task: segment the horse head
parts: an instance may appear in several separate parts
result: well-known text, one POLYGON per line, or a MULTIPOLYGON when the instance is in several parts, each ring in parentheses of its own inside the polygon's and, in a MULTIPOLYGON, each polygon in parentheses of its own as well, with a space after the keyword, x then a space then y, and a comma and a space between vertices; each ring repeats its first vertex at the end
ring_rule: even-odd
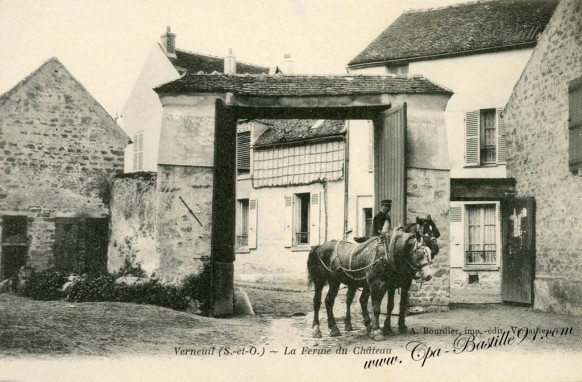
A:
POLYGON ((433 255, 431 247, 427 241, 427 238, 418 231, 416 231, 414 235, 414 245, 410 253, 410 258, 407 262, 414 272, 414 279, 422 279, 422 281, 428 281, 432 278, 433 272, 431 267, 433 255))
POLYGON ((426 215, 428 216, 425 218, 416 217, 416 227, 415 231, 420 233, 430 248, 432 253, 431 258, 432 259, 438 254, 439 250, 437 240, 440 236, 440 233, 430 215, 426 215))

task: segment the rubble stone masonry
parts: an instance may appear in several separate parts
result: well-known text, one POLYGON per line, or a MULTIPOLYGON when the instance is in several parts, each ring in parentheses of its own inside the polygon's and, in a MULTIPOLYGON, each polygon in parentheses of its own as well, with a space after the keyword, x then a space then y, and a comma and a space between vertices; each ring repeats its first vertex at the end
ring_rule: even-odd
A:
POLYGON ((128 138, 107 113, 57 59, 51 59, 7 93, 0 97, 0 216, 11 216, 18 215, 27 217, 27 238, 28 242, 26 263, 40 270, 54 265, 55 220, 59 217, 104 217, 108 216, 109 181, 115 174, 123 171, 123 151, 128 142, 128 138))
POLYGON ((582 315, 582 217, 582 177, 569 171, 568 164, 568 107, 568 82, 582 75, 582 0, 562 0, 545 31, 540 37, 538 44, 506 107, 505 114, 507 129, 508 157, 508 176, 516 179, 516 189, 519 197, 534 196, 536 201, 536 257, 534 291, 534 308, 546 311, 582 315))

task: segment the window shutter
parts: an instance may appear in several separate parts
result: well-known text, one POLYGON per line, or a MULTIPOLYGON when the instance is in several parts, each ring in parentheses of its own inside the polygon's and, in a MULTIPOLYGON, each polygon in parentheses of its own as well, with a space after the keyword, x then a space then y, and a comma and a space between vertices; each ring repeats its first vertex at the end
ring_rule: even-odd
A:
POLYGON ((137 171, 138 167, 138 137, 139 137, 136 133, 133 137, 133 160, 132 167, 133 171, 137 171))
POLYGON ((237 167, 239 173, 248 173, 250 170, 250 131, 246 131, 237 134, 237 167))
POLYGON ((253 199, 249 199, 249 218, 248 225, 249 223, 248 241, 248 245, 249 249, 257 249, 257 236, 258 202, 256 198, 251 198, 253 199))
POLYGON ((480 162, 480 110, 467 112, 465 114, 465 166, 479 166, 480 162))
POLYGON ((284 200, 284 235, 283 242, 285 247, 292 247, 293 238, 292 221, 293 223, 292 195, 285 195, 284 200))
POLYGON ((506 162, 507 151, 506 138, 506 127, 504 119, 502 115, 503 109, 499 108, 497 111, 497 119, 496 117, 497 123, 497 163, 502 164, 506 162))
POLYGON ((310 216, 310 220, 309 245, 314 246, 320 244, 320 208, 321 202, 320 197, 321 193, 311 193, 311 203, 309 212, 310 216))
POLYGON ((578 171, 579 173, 582 166, 582 77, 581 77, 570 82, 568 87, 569 93, 569 167, 570 171, 578 171))
POLYGON ((450 263, 450 267, 464 267, 464 236, 465 232, 463 220, 463 205, 460 203, 453 203, 452 201, 450 209, 450 218, 451 246, 450 250, 451 254, 450 263))

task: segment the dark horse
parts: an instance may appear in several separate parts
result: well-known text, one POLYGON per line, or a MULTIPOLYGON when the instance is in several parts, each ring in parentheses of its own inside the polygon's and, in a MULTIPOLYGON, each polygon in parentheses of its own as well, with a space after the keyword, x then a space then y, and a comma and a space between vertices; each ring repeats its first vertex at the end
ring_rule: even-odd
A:
POLYGON ((319 312, 323 287, 328 283, 329 289, 325 302, 331 336, 341 336, 333 315, 333 305, 341 283, 348 285, 347 298, 347 309, 345 321, 345 330, 352 330, 350 307, 358 287, 363 289, 360 298, 364 323, 369 331, 374 330, 373 334, 375 338, 380 339, 379 321, 380 305, 384 295, 388 290, 388 314, 384 324, 383 334, 391 334, 390 314, 394 306, 394 293, 397 288, 402 288, 399 319, 398 323, 400 332, 406 332, 405 316, 408 300, 408 292, 413 278, 419 278, 427 282, 432 276, 431 261, 438 251, 436 239, 441 235, 429 215, 426 219, 417 218, 416 222, 394 231, 384 239, 386 246, 378 237, 370 239, 359 245, 346 242, 332 241, 313 248, 309 255, 308 262, 309 280, 315 284, 313 332, 313 337, 322 337, 319 325, 319 312), (373 326, 367 309, 368 299, 372 295, 374 319, 373 326))

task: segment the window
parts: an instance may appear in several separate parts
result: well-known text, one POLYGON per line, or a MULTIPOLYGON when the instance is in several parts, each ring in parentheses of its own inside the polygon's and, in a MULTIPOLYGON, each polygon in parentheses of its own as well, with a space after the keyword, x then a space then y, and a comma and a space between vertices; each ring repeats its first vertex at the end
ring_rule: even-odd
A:
POLYGON ((237 171, 238 175, 250 174, 250 141, 251 135, 250 131, 239 132, 237 135, 237 171))
POLYGON ((309 230, 310 204, 310 193, 303 193, 299 194, 295 194, 295 204, 294 202, 295 211, 294 216, 295 214, 294 235, 294 246, 306 245, 310 243, 309 230))
POLYGON ((496 204, 476 204, 466 206, 466 238, 465 263, 467 266, 476 265, 497 265, 497 238, 496 204))
POLYGON ((236 244, 237 248, 248 247, 249 243, 249 199, 238 199, 237 218, 237 237, 236 244))
POLYGON ((373 235, 373 219, 372 208, 364 208, 363 210, 364 224, 363 223, 364 229, 364 235, 367 237, 372 237, 373 235))
POLYGON ((406 65, 396 66, 388 66, 387 68, 388 74, 400 75, 404 75, 408 74, 409 70, 409 66, 407 63, 406 65))
POLYGON ((135 134, 133 140, 133 171, 139 171, 143 170, 143 131, 135 134))
POLYGON ((569 95, 569 167, 570 171, 579 173, 577 174, 582 176, 582 77, 581 77, 570 82, 568 87, 569 95))
POLYGON ((483 109, 465 113, 465 166, 474 166, 493 165, 505 163, 506 155, 506 131, 501 109, 483 109))
POLYGON ((480 136, 482 137, 480 150, 481 162, 484 164, 489 164, 496 163, 496 126, 495 128, 496 113, 495 109, 490 109, 486 110, 481 110, 480 136))

